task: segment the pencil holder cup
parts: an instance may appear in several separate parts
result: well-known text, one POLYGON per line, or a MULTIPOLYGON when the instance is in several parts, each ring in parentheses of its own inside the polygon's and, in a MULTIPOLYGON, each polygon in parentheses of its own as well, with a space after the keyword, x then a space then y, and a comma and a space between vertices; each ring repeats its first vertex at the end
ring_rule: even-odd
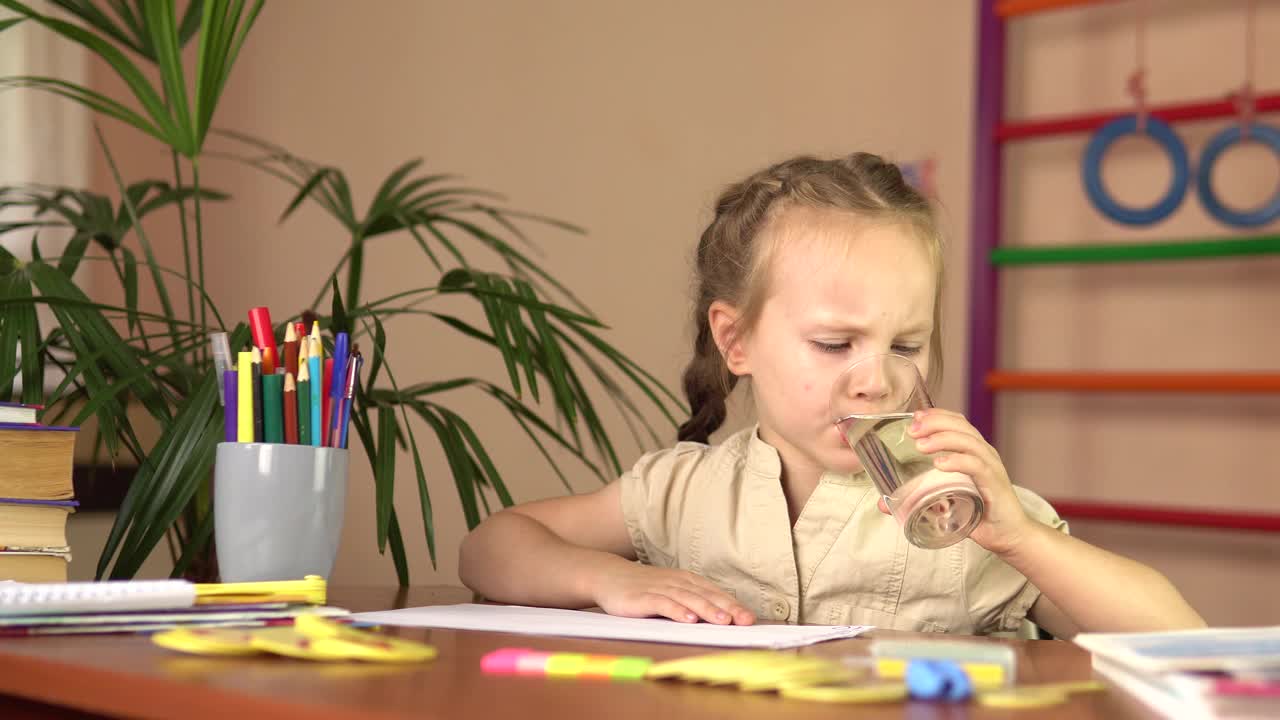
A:
POLYGON ((228 442, 217 445, 214 476, 213 503, 217 560, 222 582, 238 582, 300 579, 308 575, 330 576, 336 557, 341 533, 347 485, 348 451, 344 449, 285 444, 228 442))

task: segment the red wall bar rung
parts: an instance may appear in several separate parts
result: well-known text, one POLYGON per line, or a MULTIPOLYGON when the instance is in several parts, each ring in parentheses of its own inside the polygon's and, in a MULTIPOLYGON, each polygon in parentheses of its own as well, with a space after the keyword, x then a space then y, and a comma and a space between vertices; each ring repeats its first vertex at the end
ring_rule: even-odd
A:
MULTIPOLYGON (((1074 133, 1088 132, 1095 130, 1114 118, 1133 113, 1132 108, 1097 113, 1003 123, 996 127, 996 142, 1001 142, 1074 133)), ((1238 108, 1229 100, 1217 100, 1156 107, 1150 108, 1150 113, 1168 122, 1180 122, 1237 116, 1238 108)), ((1269 94, 1256 97, 1256 111, 1261 112, 1280 112, 1280 94, 1269 94)))
POLYGON ((1270 533, 1280 533, 1280 515, 1274 514, 1215 511, 1194 511, 1163 507, 1063 500, 1050 500, 1051 504, 1060 516, 1068 520, 1101 520, 1160 526, 1252 531, 1270 533))
POLYGON ((986 375, 986 386, 993 391, 1090 392, 1225 393, 1280 393, 1280 373, 1220 372, 1195 372, 1189 373, 1167 372, 1044 372, 995 370, 986 375))

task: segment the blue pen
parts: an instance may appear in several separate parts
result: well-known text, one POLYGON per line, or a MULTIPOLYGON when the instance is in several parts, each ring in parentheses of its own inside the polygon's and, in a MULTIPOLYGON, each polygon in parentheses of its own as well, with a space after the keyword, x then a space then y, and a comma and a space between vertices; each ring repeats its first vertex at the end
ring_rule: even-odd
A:
POLYGON ((355 392, 359 382, 359 374, 363 361, 362 355, 357 352, 352 358, 350 371, 350 378, 346 388, 340 429, 339 448, 347 448, 350 415, 354 399, 355 392))
POLYGON ((339 439, 339 426, 342 415, 340 404, 343 398, 346 382, 346 372, 349 360, 349 335, 344 332, 338 332, 335 336, 332 375, 330 387, 326 389, 331 399, 330 407, 331 417, 325 419, 329 424, 330 435, 329 436, 330 444, 335 447, 340 447, 337 443, 339 439))
POLYGON ((323 430, 322 417, 323 380, 322 347, 318 337, 311 337, 310 341, 311 345, 308 359, 309 371, 311 378, 310 386, 311 402, 311 433, 310 444, 317 447, 322 445, 323 430))

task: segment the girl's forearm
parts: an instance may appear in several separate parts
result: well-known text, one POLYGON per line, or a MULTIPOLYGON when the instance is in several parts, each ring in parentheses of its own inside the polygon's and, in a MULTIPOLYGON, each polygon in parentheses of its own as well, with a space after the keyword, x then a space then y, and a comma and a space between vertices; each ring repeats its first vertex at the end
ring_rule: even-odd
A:
POLYGON ((537 520, 509 510, 490 517, 464 539, 460 552, 459 575, 465 585, 490 599, 502 602, 555 607, 582 608, 595 605, 593 580, 608 568, 629 564, 623 557, 582 547, 567 542, 537 520))
POLYGON ((1107 551, 1038 523, 1033 523, 1033 529, 1003 559, 1025 576, 1083 632, 1123 632, 1168 630, 1205 627, 1204 621, 1165 577, 1150 567, 1107 551))

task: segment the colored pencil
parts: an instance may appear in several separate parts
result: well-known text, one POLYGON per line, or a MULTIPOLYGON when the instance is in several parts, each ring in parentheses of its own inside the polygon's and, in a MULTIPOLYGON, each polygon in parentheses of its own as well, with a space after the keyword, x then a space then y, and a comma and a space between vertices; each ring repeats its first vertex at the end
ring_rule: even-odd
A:
POLYGON ((286 330, 285 339, 283 344, 284 360, 284 368, 286 373, 294 375, 295 379, 298 373, 299 351, 299 339, 295 331, 293 324, 288 324, 286 330))
POLYGON ((299 444, 308 445, 312 444, 312 435, 311 422, 312 414, 311 409, 310 374, 308 364, 300 364, 300 372, 297 387, 297 406, 298 440, 299 444))
POLYGON ((262 377, 264 403, 263 415, 264 423, 264 442, 271 443, 282 443, 284 439, 283 429, 282 394, 284 376, 277 374, 269 374, 262 377))
POLYGON ((284 441, 289 444, 298 444, 298 407, 295 378, 293 374, 286 372, 284 379, 282 399, 283 403, 284 435, 284 441))
POLYGON ((254 402, 252 363, 253 354, 247 351, 243 351, 238 353, 238 379, 237 438, 239 442, 249 443, 254 441, 254 402))
POLYGON ((319 446, 323 445, 322 400, 322 350, 319 339, 312 336, 309 340, 310 345, 309 354, 309 372, 311 380, 309 389, 311 437, 309 443, 314 446, 319 446))

